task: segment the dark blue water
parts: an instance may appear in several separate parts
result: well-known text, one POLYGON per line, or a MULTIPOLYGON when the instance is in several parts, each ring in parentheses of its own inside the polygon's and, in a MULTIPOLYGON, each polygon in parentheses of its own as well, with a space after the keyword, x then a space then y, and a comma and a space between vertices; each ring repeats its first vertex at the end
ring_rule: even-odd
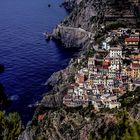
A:
POLYGON ((46 43, 42 33, 46 31, 51 31, 67 14, 64 9, 59 7, 63 0, 0 0, 0 63, 4 64, 6 69, 4 74, 0 75, 0 80, 4 86, 6 94, 13 100, 13 102, 10 108, 10 111, 18 111, 25 123, 31 118, 33 113, 32 108, 29 108, 28 105, 34 103, 42 98, 42 94, 46 92, 47 88, 43 85, 52 73, 57 71, 67 66, 68 63, 74 52, 68 50, 64 50, 62 46, 57 45, 53 42, 46 43), (48 4, 52 4, 50 8, 48 8, 48 4))

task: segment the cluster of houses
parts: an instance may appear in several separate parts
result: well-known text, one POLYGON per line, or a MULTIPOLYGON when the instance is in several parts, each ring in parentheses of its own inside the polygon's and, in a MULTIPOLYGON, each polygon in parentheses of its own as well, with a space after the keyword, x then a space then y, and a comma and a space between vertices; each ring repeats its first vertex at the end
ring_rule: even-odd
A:
POLYGON ((102 108, 119 108, 121 105, 119 101, 118 102, 118 97, 119 97, 128 91, 132 91, 138 86, 140 86, 140 50, 139 45, 140 41, 139 32, 136 30, 125 29, 121 28, 123 29, 114 30, 108 33, 106 37, 105 41, 102 42, 102 48, 106 53, 105 57, 101 58, 97 58, 97 53, 101 54, 98 52, 91 57, 88 58, 87 65, 82 68, 76 73, 75 78, 75 83, 71 84, 68 89, 63 99, 63 104, 69 107, 86 106, 90 103, 94 106, 95 110, 99 110, 102 108), (122 40, 124 42, 120 43, 118 41, 117 45, 109 45, 112 43, 110 43, 115 36, 116 39, 116 37, 122 40), (130 52, 131 53, 126 53, 126 51, 130 52), (100 63, 97 62, 99 61, 100 63))

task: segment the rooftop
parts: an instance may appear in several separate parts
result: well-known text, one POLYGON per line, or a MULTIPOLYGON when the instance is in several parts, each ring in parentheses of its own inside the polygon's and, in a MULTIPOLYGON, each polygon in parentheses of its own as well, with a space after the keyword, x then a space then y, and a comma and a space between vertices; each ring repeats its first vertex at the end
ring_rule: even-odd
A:
POLYGON ((139 40, 139 37, 136 37, 132 38, 134 37, 128 37, 130 38, 125 38, 125 42, 139 42, 140 38, 139 40))

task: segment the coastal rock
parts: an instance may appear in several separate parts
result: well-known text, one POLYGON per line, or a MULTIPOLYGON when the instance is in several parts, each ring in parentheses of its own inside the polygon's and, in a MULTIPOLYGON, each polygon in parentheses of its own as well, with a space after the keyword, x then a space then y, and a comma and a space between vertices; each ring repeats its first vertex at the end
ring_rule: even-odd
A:
POLYGON ((62 71, 58 71, 58 72, 53 73, 50 78, 46 81, 45 85, 52 86, 56 85, 62 77, 61 78, 62 71))
POLYGON ((73 65, 73 63, 70 63, 72 64, 68 64, 70 65, 65 69, 59 71, 52 74, 50 78, 46 81, 45 85, 51 86, 52 87, 56 86, 59 87, 59 85, 64 84, 68 84, 70 81, 72 76, 73 77, 74 76, 77 71, 77 70, 73 65))
POLYGON ((63 103, 62 105, 63 101, 63 94, 58 93, 56 94, 50 94, 42 98, 44 99, 41 101, 41 105, 45 107, 54 108, 58 107, 62 107, 63 103))
POLYGON ((51 91, 44 95, 44 96, 41 102, 41 105, 47 107, 52 107, 50 108, 57 107, 61 107, 62 105, 63 100, 62 102, 62 100, 65 93, 65 90, 70 83, 73 82, 73 81, 75 74, 77 71, 73 65, 73 63, 70 63, 68 67, 66 69, 53 73, 51 77, 49 78, 45 84, 46 85, 54 88, 51 91))
POLYGON ((88 42, 94 41, 94 34, 85 30, 81 28, 68 27, 61 25, 59 25, 53 32, 53 36, 56 40, 60 40, 63 45, 67 48, 71 48, 74 47, 76 48, 86 46, 84 45, 88 42))

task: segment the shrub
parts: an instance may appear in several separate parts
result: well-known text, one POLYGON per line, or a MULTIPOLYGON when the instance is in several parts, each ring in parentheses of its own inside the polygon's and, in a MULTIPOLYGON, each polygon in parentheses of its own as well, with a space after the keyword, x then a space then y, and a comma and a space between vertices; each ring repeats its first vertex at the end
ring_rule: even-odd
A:
POLYGON ((105 29, 107 30, 118 29, 120 27, 124 27, 125 28, 126 27, 126 23, 118 21, 114 21, 116 22, 110 22, 107 24, 106 25, 105 29))

